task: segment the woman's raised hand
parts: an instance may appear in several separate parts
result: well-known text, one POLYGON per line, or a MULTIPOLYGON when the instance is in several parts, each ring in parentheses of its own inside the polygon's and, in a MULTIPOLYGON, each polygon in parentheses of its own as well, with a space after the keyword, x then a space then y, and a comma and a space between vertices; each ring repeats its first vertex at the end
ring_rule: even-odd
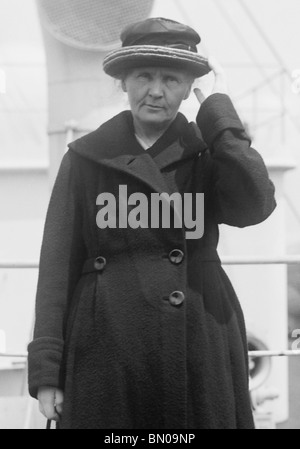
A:
POLYGON ((227 94, 228 92, 227 82, 226 77, 224 70, 221 65, 217 62, 215 58, 211 57, 209 58, 208 59, 208 63, 213 72, 215 76, 214 84, 212 90, 208 95, 203 93, 203 91, 199 88, 198 87, 194 89, 194 92, 200 104, 201 105, 208 96, 215 93, 220 93, 227 94))

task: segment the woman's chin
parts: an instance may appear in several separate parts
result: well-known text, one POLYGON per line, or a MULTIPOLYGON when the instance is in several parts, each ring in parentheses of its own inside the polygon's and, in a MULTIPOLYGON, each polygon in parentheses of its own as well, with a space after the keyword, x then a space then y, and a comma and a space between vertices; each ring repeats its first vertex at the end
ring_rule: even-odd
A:
POLYGON ((140 123, 147 127, 151 126, 158 127, 156 126, 163 127, 164 127, 168 125, 173 119, 170 118, 165 115, 159 113, 149 114, 145 115, 142 117, 140 117, 140 123))

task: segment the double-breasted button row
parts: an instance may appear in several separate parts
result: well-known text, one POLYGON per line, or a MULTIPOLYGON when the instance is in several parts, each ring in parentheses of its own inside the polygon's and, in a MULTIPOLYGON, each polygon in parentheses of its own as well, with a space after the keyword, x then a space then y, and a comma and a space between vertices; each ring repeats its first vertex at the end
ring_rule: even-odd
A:
MULTIPOLYGON (((181 291, 175 291, 170 294, 168 298, 169 302, 172 306, 179 306, 183 303, 185 299, 185 294, 181 291)), ((173 249, 169 254, 169 259, 172 264, 178 265, 182 263, 184 259, 184 253, 182 250, 178 249, 173 249)))
POLYGON ((183 292, 179 291, 173 291, 169 296, 169 301, 172 306, 179 306, 184 302, 185 298, 185 296, 183 292))
POLYGON ((102 256, 98 256, 94 261, 94 267, 96 271, 102 272, 104 269, 107 263, 106 259, 102 256))
POLYGON ((184 258, 184 252, 179 249, 173 249, 169 254, 169 259, 173 264, 177 265, 181 264, 184 258))

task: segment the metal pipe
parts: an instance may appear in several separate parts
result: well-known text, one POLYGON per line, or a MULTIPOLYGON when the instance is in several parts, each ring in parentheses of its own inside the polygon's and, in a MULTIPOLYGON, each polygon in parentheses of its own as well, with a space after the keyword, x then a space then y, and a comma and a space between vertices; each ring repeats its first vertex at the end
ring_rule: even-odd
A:
POLYGON ((66 134, 71 130, 72 132, 83 133, 88 133, 92 131, 92 129, 84 128, 81 127, 76 124, 77 123, 72 123, 72 121, 70 121, 63 127, 56 127, 48 128, 48 130, 47 132, 49 136, 62 134, 66 134))
POLYGON ((277 357, 296 356, 300 356, 300 350, 295 350, 271 351, 266 350, 264 351, 249 351, 248 353, 249 357, 277 357))
MULTIPOLYGON (((248 354, 249 357, 279 357, 300 356, 300 350, 274 350, 272 351, 266 350, 264 351, 249 351, 248 354)), ((7 358, 27 358, 27 354, 18 354, 0 353, 0 357, 7 358)))
POLYGON ((39 267, 39 263, 36 261, 0 261, 0 269, 36 269, 39 267))
MULTIPOLYGON (((296 264, 300 264, 300 255, 288 255, 286 256, 275 256, 271 257, 261 256, 220 256, 222 264, 227 265, 259 265, 280 264, 285 265, 296 264)), ((10 261, 0 260, 0 269, 36 269, 39 267, 39 263, 36 261, 10 261)))
POLYGON ((251 265, 286 264, 286 265, 293 264, 300 264, 300 255, 290 255, 286 256, 282 256, 266 257, 262 256, 260 257, 256 256, 250 257, 252 256, 225 256, 221 257, 222 264, 227 265, 251 265))
POLYGON ((24 354, 16 354, 4 353, 0 353, 0 357, 5 358, 27 358, 27 354, 23 353, 24 354))

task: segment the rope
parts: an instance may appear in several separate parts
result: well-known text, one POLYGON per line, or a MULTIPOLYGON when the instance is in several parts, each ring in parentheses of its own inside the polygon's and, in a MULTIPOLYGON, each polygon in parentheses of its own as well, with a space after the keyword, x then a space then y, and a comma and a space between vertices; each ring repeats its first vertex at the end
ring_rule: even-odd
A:
POLYGON ((292 79, 291 74, 287 68, 285 63, 271 42, 271 41, 266 34, 262 29, 258 22, 253 15, 250 10, 246 5, 244 1, 245 0, 239 0, 238 3, 239 5, 243 10, 264 41, 278 63, 289 77, 291 79, 292 79))
MULTIPOLYGON (((256 67, 265 80, 268 76, 262 66, 256 58, 256 55, 252 49, 248 42, 240 31, 236 24, 224 6, 216 0, 213 1, 216 7, 221 13, 221 14, 230 26, 234 33, 235 33, 256 67)), ((286 107, 283 107, 282 110, 290 120, 293 124, 300 134, 300 128, 298 123, 290 113, 286 107)), ((276 89, 270 80, 268 86, 275 96, 281 98, 281 93, 276 89)), ((285 75, 289 74, 289 79, 291 79, 291 76, 287 70, 284 63, 280 64, 285 75)), ((281 60, 276 53, 276 61, 281 60)), ((252 21, 254 19, 252 15, 252 21)), ((252 14, 249 12, 250 16, 252 14)))

